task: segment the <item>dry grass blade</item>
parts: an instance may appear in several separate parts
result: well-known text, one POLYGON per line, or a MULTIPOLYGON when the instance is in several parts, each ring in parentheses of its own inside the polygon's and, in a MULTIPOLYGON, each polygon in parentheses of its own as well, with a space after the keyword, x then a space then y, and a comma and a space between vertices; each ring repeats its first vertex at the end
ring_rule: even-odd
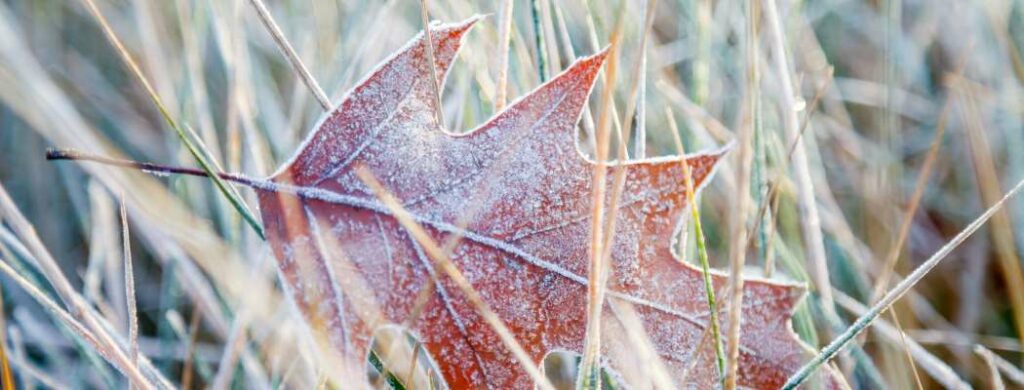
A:
POLYGON ((535 45, 537 56, 538 75, 542 83, 549 79, 547 59, 547 53, 544 34, 541 25, 540 7, 539 0, 530 0, 531 8, 531 18, 535 40, 535 45))
POLYGON ((974 352, 986 359, 989 365, 998 369, 1005 378, 1015 383, 1019 386, 1024 386, 1024 371, 1014 365, 1002 357, 981 345, 975 345, 974 352))
MULTIPOLYGON (((451 185, 443 177, 457 153, 393 160, 394 151, 411 138, 389 137, 399 126, 379 126, 381 140, 361 150, 424 170, 419 177, 442 198, 458 199, 440 220, 404 206, 472 283, 487 298, 492 284, 477 282, 477 245, 470 234, 495 226, 508 214, 486 201, 520 188, 504 172, 526 176, 528 170, 507 165, 557 147, 597 161, 599 115, 606 109, 605 176, 598 235, 590 241, 591 194, 558 196, 581 204, 570 218, 562 218, 545 196, 538 207, 532 197, 511 206, 565 223, 579 241, 563 241, 542 249, 579 248, 551 260, 570 260, 579 286, 573 289, 573 339, 542 358, 523 325, 550 321, 552 311, 541 316, 507 316, 505 302, 486 300, 555 386, 572 387, 578 377, 589 304, 601 305, 595 367, 602 387, 672 388, 692 383, 745 388, 750 352, 761 345, 752 286, 764 279, 806 282, 810 296, 794 308, 790 328, 819 351, 1024 177, 1024 3, 1018 0, 932 6, 935 2, 872 0, 793 2, 708 0, 309 1, 8 0, 0 3, 0 180, 28 225, 1 208, 0 257, 67 315, 54 314, 1 271, 0 388, 134 388, 134 381, 118 372, 127 364, 155 387, 389 388, 388 377, 367 372, 365 357, 339 346, 339 333, 314 330, 302 303, 310 294, 281 282, 276 244, 256 239, 242 199, 261 226, 265 211, 252 202, 278 187, 259 187, 350 90, 408 37, 431 38, 440 105, 431 93, 426 46, 414 46, 416 104, 403 106, 387 124, 409 112, 431 123, 441 113, 455 134, 501 118, 517 97, 552 79, 580 53, 599 53, 622 23, 616 75, 605 108, 602 99, 609 74, 602 66, 572 131, 574 144, 548 143, 513 154, 510 141, 473 164, 474 174, 451 185), (670 244, 695 277, 685 288, 701 328, 690 333, 665 332, 665 319, 620 296, 624 280, 645 288, 668 278, 650 267, 630 268, 633 204, 667 194, 634 182, 634 170, 617 190, 616 157, 638 166, 677 155, 673 139, 676 134, 690 150, 736 142, 731 156, 720 159, 715 181, 697 193, 702 238, 699 249, 691 209, 672 221, 681 227, 670 244), (421 32, 475 15, 495 15, 460 38, 462 50, 448 58, 447 40, 421 32), (809 208, 817 207, 831 287, 824 286, 815 229, 807 229, 809 208), (39 152, 50 146, 91 152, 56 151, 52 156, 129 167, 121 170, 92 162, 42 163, 39 152), (744 179, 741 138, 753 126, 751 178, 744 179), (131 261, 118 223, 118 192, 129 215, 131 261), (832 296, 844 324, 831 323, 817 291, 832 296), (706 254, 715 290, 706 292, 700 266, 706 254), (687 348, 667 348, 661 342, 678 334, 688 334, 687 348), (715 338, 706 293, 713 294, 720 328, 715 338), (745 260, 735 242, 745 214, 745 260), (749 179, 749 207, 740 210, 742 185, 749 179), (343 357, 353 371, 342 373, 330 358, 343 357), (209 176, 208 171, 228 185, 178 175, 209 176), (597 279, 588 304, 590 261, 597 279), (248 312, 248 321, 235 323, 236 313, 248 312), (230 356, 241 331, 245 343, 230 356), (130 162, 157 161, 189 168, 130 162)), ((1024 386, 1024 196, 1015 197, 811 376, 840 372, 851 385, 871 388, 994 387, 996 368, 1008 389, 1024 386)), ((374 298, 398 289, 388 287, 412 259, 418 277, 380 328, 406 328, 405 337, 365 333, 380 367, 407 388, 445 387, 445 344, 500 352, 500 363, 486 355, 457 368, 481 371, 494 383, 496 363, 515 371, 517 383, 533 382, 441 268, 368 191, 360 194, 377 213, 380 225, 401 240, 372 257, 351 236, 326 234, 311 243, 332 269, 319 269, 325 283, 313 290, 359 296, 356 278, 389 275, 372 283, 374 298), (469 315, 464 341, 433 331, 440 294, 458 300, 457 315, 469 315)), ((366 164, 395 197, 413 199, 380 164, 366 164)), ((582 182, 592 192, 592 165, 556 183, 582 182)), ((553 301, 518 288, 515 305, 553 301)), ((676 164, 675 206, 684 196, 683 172, 676 164)), ((312 193, 290 186, 284 193, 301 200, 312 193)), ((527 247, 549 231, 516 239, 527 247)), ((347 299, 329 308, 364 308, 347 299)), ((526 130, 512 142, 548 133, 526 130)), ((353 174, 345 177, 360 190, 366 187, 353 174)), ((341 318, 366 320, 368 310, 341 318)), ((324 232, 340 224, 306 226, 324 232)), ((494 265, 502 275, 520 268, 494 265)), ((537 194, 549 194, 560 186, 544 186, 537 194)))
POLYGON ((194 363, 194 353, 198 338, 199 320, 201 315, 199 309, 194 309, 190 317, 188 331, 187 335, 188 339, 188 343, 185 349, 186 352, 181 375, 181 389, 191 389, 194 373, 193 367, 194 363))
MULTIPOLYGON (((778 170, 768 182, 768 186, 754 219, 754 224, 750 230, 755 231, 762 229, 768 229, 771 236, 775 233, 773 226, 762 226, 770 210, 778 208, 779 195, 778 191, 780 185, 784 182, 782 170, 778 170)), ((792 158, 795 149, 798 145, 797 141, 801 140, 809 126, 811 119, 811 115, 817 108, 823 93, 829 84, 825 84, 816 89, 814 96, 809 106, 799 133, 796 139, 789 142, 786 152, 784 161, 789 162, 792 158)), ((774 264, 771 256, 772 250, 765 251, 770 255, 766 258, 765 265, 766 275, 769 276, 774 272, 774 264)), ((754 236, 750 235, 747 240, 746 247, 750 247, 754 242, 754 236)), ((831 76, 832 70, 830 67, 828 81, 831 82, 831 76)), ((770 221, 774 226, 774 219, 778 215, 772 214, 774 218, 770 221)), ((773 245, 769 238, 768 246, 773 245)))
MULTIPOLYGON (((731 222, 730 266, 729 277, 730 281, 729 308, 728 316, 729 322, 727 341, 727 367, 724 384, 726 389, 732 390, 737 387, 739 360, 739 352, 741 333, 744 277, 743 270, 746 262, 747 248, 747 214, 751 205, 750 188, 753 158, 753 137, 755 123, 748 114, 747 123, 738 131, 739 155, 739 167, 736 171, 736 186, 735 205, 731 222)), ((748 63, 748 83, 755 82, 753 67, 757 67, 757 63, 748 63)), ((753 100, 749 106, 754 107, 753 100)))
MULTIPOLYGON (((912 340, 907 339, 899 328, 882 320, 878 320, 871 324, 874 329, 890 343, 902 343, 908 355, 912 357, 914 361, 920 364, 931 377, 948 389, 970 389, 969 385, 960 378, 953 369, 939 358, 933 355, 920 345, 912 340)), ((835 290, 836 301, 838 305, 856 315, 864 315, 867 311, 866 307, 852 298, 837 290, 835 290)), ((916 377, 918 385, 921 380, 916 377)))
MULTIPOLYGON (((966 139, 978 187, 978 192, 983 205, 990 206, 994 204, 1002 191, 998 169, 991 152, 987 125, 983 121, 978 99, 979 92, 973 82, 961 77, 953 76, 958 98, 962 108, 966 139)), ((994 214, 992 222, 992 228, 990 232, 1002 277, 1005 283, 1015 327, 1018 337, 1024 338, 1024 272, 1014 235, 1014 229, 1009 208, 994 214)))
POLYGON ((543 33, 543 49, 547 53, 548 73, 548 80, 561 70, 562 63, 560 54, 558 48, 557 38, 554 29, 554 24, 551 12, 553 4, 552 0, 539 0, 541 26, 543 33))
POLYGON ((226 390, 230 388, 233 380, 239 355, 239 350, 246 344, 246 325, 247 317, 244 312, 236 315, 235 321, 230 334, 224 348, 218 365, 219 369, 210 386, 214 390, 226 390))
MULTIPOLYGON (((576 60, 578 58, 572 45, 572 40, 567 28, 565 18, 557 2, 554 6, 555 16, 558 22, 559 34, 563 47, 563 49, 571 60, 576 60)), ((582 125, 586 139, 588 149, 583 150, 585 154, 590 153, 595 153, 597 148, 596 143, 595 126, 593 116, 589 105, 585 105, 582 117, 582 125)))
POLYGON ((125 292, 128 315, 128 333, 129 357, 134 364, 138 364, 139 349, 138 340, 138 318, 132 257, 131 252, 129 228, 126 208, 122 196, 120 204, 120 219, 122 227, 122 237, 125 285, 125 292))
POLYGON ((514 0, 502 0, 501 11, 499 17, 499 30, 497 68, 497 82, 494 106, 495 113, 501 110, 505 107, 507 102, 508 66, 512 25, 512 17, 514 0))
POLYGON ((889 313, 892 319, 899 337, 899 341, 904 350, 906 358, 910 366, 910 369, 918 389, 923 390, 924 386, 920 377, 918 368, 913 357, 913 353, 904 330, 900 322, 899 317, 895 310, 890 310, 889 313))
POLYGON ((975 347, 974 352, 985 362, 989 369, 990 379, 990 388, 994 390, 1004 390, 1006 388, 1001 375, 1000 370, 995 361, 994 354, 983 347, 979 345, 975 347))
MULTIPOLYGON (((605 68, 605 81, 600 103, 601 111, 595 131, 596 137, 595 163, 593 167, 590 227, 590 262, 588 272, 587 328, 577 385, 587 389, 600 388, 601 378, 598 365, 601 341, 601 313, 604 302, 605 265, 603 261, 606 253, 605 245, 612 232, 605 232, 605 211, 607 191, 607 162, 611 141, 611 130, 614 107, 613 95, 617 73, 623 24, 621 12, 611 35, 609 53, 605 68)), ((620 9, 624 7, 625 2, 621 2, 620 9)), ((615 216, 611 214, 610 219, 614 220, 615 216)))
MULTIPOLYGON (((919 173, 914 189, 907 207, 903 215, 896 241, 888 254, 881 274, 876 280, 871 297, 871 302, 875 301, 888 286, 903 247, 912 226, 913 217, 916 213, 923 195, 940 150, 947 123, 949 113, 952 106, 952 96, 948 96, 940 111, 935 134, 919 173)), ((959 61, 956 75, 962 74, 970 51, 966 51, 959 61)))
MULTIPOLYGON (((691 169, 684 159, 682 164, 686 186, 686 195, 688 204, 694 224, 698 256, 704 279, 704 284, 711 322, 710 329, 717 361, 717 366, 720 379, 725 380, 725 353, 721 342, 720 325, 715 293, 711 277, 705 237, 696 200, 691 169)), ((685 149, 673 119, 671 122, 673 129, 672 133, 677 151, 680 156, 685 156, 685 149)))
MULTIPOLYGON (((630 140, 635 114, 637 125, 642 124, 642 113, 638 113, 638 107, 644 106, 639 93, 646 81, 644 77, 646 62, 646 49, 653 24, 655 10, 657 6, 657 0, 647 0, 643 28, 641 39, 631 74, 631 82, 624 117, 622 140, 630 140)), ((634 145, 636 152, 634 157, 641 158, 646 154, 644 146, 646 138, 639 130, 634 145)))
MULTIPOLYGON (((655 348, 653 343, 643 326, 639 315, 630 303, 617 299, 609 299, 610 307, 626 332, 630 344, 639 351, 640 369, 639 375, 650 378, 653 387, 667 390, 677 388, 673 383, 669 370, 655 348)), ((634 382, 633 387, 640 387, 634 382)), ((636 359, 637 355, 630 358, 636 359)))
POLYGON ((135 365, 129 364, 127 359, 120 350, 110 348, 106 345, 91 331, 83 323, 79 321, 53 301, 44 293, 10 266, 5 259, 0 259, 0 270, 10 278, 55 317, 69 328, 72 332, 95 348, 97 352, 131 379, 132 384, 138 388, 149 389, 154 388, 135 365))
POLYGON ((948 255, 997 213, 1008 200, 1018 194, 1024 186, 1024 180, 1020 180, 1014 187, 976 219, 919 266, 903 280, 887 293, 874 305, 862 315, 845 331, 839 335, 816 356, 789 379, 784 386, 785 389, 792 389, 804 382, 816 369, 833 357, 854 338, 876 319, 880 314, 911 289, 948 255))
MULTIPOLYGON (((73 322, 68 322, 76 332, 80 328, 101 354, 105 355, 111 362, 130 378, 134 385, 143 388, 154 388, 154 384, 141 372, 139 366, 133 363, 125 354, 121 347, 107 331, 81 297, 74 289, 36 235, 35 230, 19 211, 2 185, 0 185, 0 215, 23 240, 27 241, 27 247, 35 258, 36 265, 63 301, 73 322), (77 327, 80 323, 85 325, 77 327)), ((26 291, 40 293, 32 295, 36 300, 49 306, 52 302, 41 292, 22 277, 19 282, 26 291)), ((20 278, 13 269, 4 264, 7 270, 20 278)), ((164 381, 154 369, 150 374, 156 375, 162 383, 164 381)), ((59 314, 64 310, 50 311, 59 314)))
POLYGON ((0 289, 0 383, 3 387, 3 390, 14 390, 14 379, 10 368, 7 347, 7 324, 3 304, 3 296, 2 289, 0 289))
POLYGON ((458 268, 454 265, 445 252, 411 216, 391 194, 373 177, 371 173, 363 168, 357 168, 356 172, 360 179, 373 191, 375 195, 388 208, 403 227, 414 237, 416 241, 423 249, 459 288, 477 311, 494 330, 505 345, 512 353, 539 388, 546 390, 555 390, 552 385, 518 342, 507 327, 473 287, 458 268))
POLYGON ((668 99, 674 107, 678 107, 688 117, 700 123, 712 138, 719 142, 728 142, 734 138, 733 132, 716 118, 703 108, 697 104, 676 87, 667 82, 660 80, 655 85, 662 94, 664 98, 668 99))
POLYGON ((773 54, 781 95, 784 128, 787 139, 796 144, 793 155, 793 165, 798 191, 798 201, 802 215, 801 222, 810 270, 816 291, 820 294, 824 313, 831 319, 836 317, 832 294, 823 236, 807 154, 799 130, 798 107, 797 96, 791 76, 785 43, 784 29, 775 0, 764 0, 764 14, 768 22, 773 54))
POLYGON ((325 93, 299 57, 266 7, 262 0, 250 0, 250 2, 257 13, 262 23, 271 35, 275 43, 286 58, 293 69, 299 75, 301 80, 310 90, 318 102, 325 111, 329 111, 331 107, 330 101, 325 93))
MULTIPOLYGON (((12 356, 10 361, 17 370, 23 379, 21 389, 30 389, 34 388, 32 380, 40 382, 45 388, 55 390, 69 390, 73 388, 55 379, 48 373, 39 368, 32 365, 20 356, 12 356)), ((4 389, 7 390, 7 386, 10 386, 10 389, 17 389, 13 381, 3 383, 4 389)))
POLYGON ((436 122, 443 127, 444 123, 443 108, 441 104, 440 93, 442 87, 439 83, 439 78, 437 74, 432 33, 430 29, 429 14, 427 0, 420 0, 420 13, 423 26, 423 35, 426 43, 425 47, 428 61, 430 65, 430 72, 429 72, 433 95, 434 105, 434 113, 436 122))

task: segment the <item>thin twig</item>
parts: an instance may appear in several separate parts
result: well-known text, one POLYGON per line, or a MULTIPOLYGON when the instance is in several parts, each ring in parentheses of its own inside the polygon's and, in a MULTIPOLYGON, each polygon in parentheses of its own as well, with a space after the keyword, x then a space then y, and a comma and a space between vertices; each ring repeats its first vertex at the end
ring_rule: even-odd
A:
MULTIPOLYGON (((47 160, 89 161, 108 165, 134 169, 157 174, 178 174, 201 177, 210 177, 209 173, 201 169, 178 167, 152 163, 112 158, 93 154, 72 149, 48 149, 46 155, 47 160)), ((227 173, 217 173, 218 177, 223 180, 252 187, 256 184, 257 179, 247 177, 239 174, 227 173)))
POLYGON ((261 22, 270 34, 275 43, 295 71, 303 82, 310 90, 318 102, 325 111, 331 110, 331 104, 329 99, 297 54, 264 4, 262 0, 249 0, 250 3, 254 8, 261 22))
POLYGON ((817 368, 828 361, 877 318, 879 314, 904 295, 913 287, 948 255, 990 219, 1011 198, 1021 191, 1024 186, 1024 180, 1020 180, 1014 187, 976 219, 953 238, 903 280, 899 283, 853 323, 848 329, 838 336, 813 359, 802 367, 792 376, 788 379, 783 388, 792 389, 804 382, 817 368))

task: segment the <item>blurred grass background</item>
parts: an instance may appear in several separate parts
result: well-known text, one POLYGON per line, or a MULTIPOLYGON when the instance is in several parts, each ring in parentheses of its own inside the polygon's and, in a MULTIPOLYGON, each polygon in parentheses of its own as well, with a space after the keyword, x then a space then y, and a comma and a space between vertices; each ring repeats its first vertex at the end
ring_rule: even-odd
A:
MULTIPOLYGON (((757 227, 746 264, 810 282, 812 293, 793 322, 805 341, 819 348, 858 314, 844 296, 866 304, 891 252, 897 255, 896 273, 902 276, 934 252, 1024 176, 1024 0, 831 0, 779 1, 778 6, 798 112, 827 263, 838 306, 832 320, 821 281, 812 282, 797 179, 784 129, 786 108, 769 23, 747 18, 750 4, 761 13, 761 2, 726 0, 660 0, 648 40, 643 102, 646 149, 630 144, 630 152, 656 156, 676 153, 666 110, 678 121, 687 151, 727 144, 741 126, 756 126, 751 193, 755 206, 766 209, 759 221, 750 211, 748 225, 757 227), (911 216, 906 241, 897 240, 920 175, 926 175, 919 208, 911 216), (754 89, 745 76, 752 57, 761 81, 754 89), (925 162, 934 140, 940 146, 930 170, 925 162), (745 50, 752 35, 756 54, 745 50)), ((0 3, 0 181, 76 290, 121 334, 128 332, 117 203, 123 196, 131 225, 141 353, 176 384, 190 371, 192 386, 316 386, 320 376, 294 309, 282 298, 271 253, 207 179, 150 175, 91 164, 51 163, 43 160, 46 147, 72 147, 98 154, 193 167, 196 162, 147 97, 80 1, 4 0, 0 3)), ((198 143, 226 170, 262 178, 288 158, 324 111, 289 66, 247 0, 98 0, 98 5, 176 120, 194 129, 198 143)), ((838 362, 855 388, 915 388, 908 350, 926 388, 964 381, 982 387, 995 386, 986 361, 973 352, 978 344, 1016 368, 1024 361, 1024 277, 1020 270, 1024 240, 1024 198, 1017 198, 894 307, 910 347, 893 331, 876 328, 838 362)), ((419 1, 269 0, 268 8, 314 77, 333 101, 422 28, 419 1)), ((514 0, 509 55, 508 99, 524 94, 580 56, 606 46, 617 17, 624 18, 620 81, 640 57, 646 1, 524 0, 514 0)), ((20 385, 75 388, 120 386, 125 380, 8 278, 2 276, 4 346, 20 385)), ((466 132, 494 114, 501 1, 429 1, 430 18, 452 23, 477 14, 493 14, 469 33, 442 95, 448 129, 466 132)), ((730 217, 736 198, 735 152, 700 198, 711 263, 722 269, 728 265, 730 217)), ((39 255, 13 227, 7 210, 0 228, 0 256, 53 297, 53 291, 34 267, 39 255)), ((621 116, 631 89, 625 81, 614 91, 621 116)), ((587 136, 581 131, 581 149, 590 152, 587 136)), ((240 192, 254 206, 252 192, 240 192)))

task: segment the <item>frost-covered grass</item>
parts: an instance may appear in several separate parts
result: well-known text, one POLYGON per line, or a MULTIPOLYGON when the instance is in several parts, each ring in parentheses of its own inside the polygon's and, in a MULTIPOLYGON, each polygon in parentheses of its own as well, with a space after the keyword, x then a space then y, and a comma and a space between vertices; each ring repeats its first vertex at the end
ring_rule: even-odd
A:
MULTIPOLYGON (((0 183, 13 201, 0 208, 0 240, 3 352, 18 384, 73 388, 125 386, 126 378, 108 360, 130 368, 127 377, 164 377, 175 385, 312 388, 322 383, 328 368, 280 286, 272 253, 217 184, 201 178, 153 175, 94 164, 52 163, 42 159, 46 147, 72 147, 101 155, 192 167, 201 159, 223 170, 263 178, 288 159, 324 111, 315 83, 332 102, 423 27, 420 1, 271 1, 264 5, 297 57, 286 57, 252 1, 144 0, 92 0, 126 50, 116 50, 85 0, 6 0, 0 3, 0 183), (119 202, 125 203, 131 240, 135 298, 127 297, 119 202), (142 87, 123 55, 134 58, 153 95, 142 87), (128 328, 137 322, 139 361, 133 357, 128 328), (94 326, 106 327, 110 338, 96 337, 94 326), (158 97, 172 126, 152 101, 158 97)), ((589 55, 607 46, 619 20, 622 28, 614 99, 619 125, 646 141, 626 145, 631 157, 676 154, 676 134, 689 152, 740 142, 698 201, 703 244, 690 228, 683 246, 687 261, 698 263, 702 247, 711 266, 725 270, 743 258, 749 273, 804 280, 812 292, 794 316, 793 326, 804 341, 820 349, 845 330, 925 260, 940 249, 1024 177, 1024 2, 1017 0, 966 1, 886 0, 752 1, 670 0, 657 0, 646 42, 646 71, 635 73, 644 41, 647 1, 522 0, 513 2, 507 52, 502 45, 503 1, 427 1, 430 18, 454 23, 476 14, 494 14, 470 31, 441 95, 446 126, 454 132, 469 130, 493 115, 497 101, 512 101, 566 67, 575 56, 589 55), (753 164, 747 172, 739 162, 745 147, 753 164), (735 220, 745 221, 747 240, 738 238, 735 220), (630 111, 644 119, 627 121, 630 111)), ((1020 387, 1024 329, 1024 197, 1016 197, 920 280, 839 353, 835 362, 855 388, 911 388, 966 383, 988 388, 1000 380, 1020 387)), ((438 385, 423 356, 409 373, 370 374, 376 384, 403 382, 418 389, 438 385)), ((556 388, 572 387, 577 357, 555 353, 544 365, 556 388)), ((599 81, 580 130, 580 149, 593 155, 592 129, 600 124, 602 85, 599 81)), ((411 339, 382 356, 413 356, 422 352, 411 339)), ((255 206, 254 193, 240 188, 240 201, 255 206)), ((380 340, 408 339, 400 332, 381 334, 380 340)), ((384 358, 380 367, 410 367, 384 358)), ((723 347, 735 335, 721 329, 723 347)))

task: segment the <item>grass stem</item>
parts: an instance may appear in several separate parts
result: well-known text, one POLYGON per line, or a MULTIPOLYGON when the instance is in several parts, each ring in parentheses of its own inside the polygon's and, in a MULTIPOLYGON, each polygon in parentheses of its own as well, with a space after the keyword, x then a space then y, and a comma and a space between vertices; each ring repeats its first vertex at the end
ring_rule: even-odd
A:
POLYGON ((138 338, 139 331, 134 277, 132 256, 131 252, 129 228, 127 218, 127 212, 122 195, 120 205, 120 219, 122 227, 122 243, 124 267, 125 288, 125 292, 128 316, 128 338, 129 352, 128 356, 134 364, 138 364, 139 351, 138 338))
POLYGON ((548 78, 547 59, 547 52, 545 44, 545 38, 541 24, 540 6, 539 1, 541 0, 531 0, 531 15, 532 25, 534 30, 535 44, 537 55, 537 59, 538 73, 541 83, 545 82, 548 78))
POLYGON ((809 378, 816 369, 827 362, 846 346, 853 339, 877 318, 880 313, 885 310, 910 290, 947 256, 997 213, 1007 201, 1019 193, 1024 186, 1024 180, 1020 180, 1014 187, 976 219, 967 226, 951 240, 945 244, 935 253, 898 284, 862 315, 845 331, 839 335, 817 355, 790 377, 784 385, 782 389, 794 389, 809 378))
POLYGON ((275 43, 304 84, 308 87, 317 101, 325 111, 329 111, 332 107, 329 99, 324 91, 317 82, 289 42, 263 2, 263 0, 248 0, 256 12, 261 22, 270 34, 275 43))
POLYGON ((513 26, 512 21, 513 8, 514 0, 502 0, 501 5, 501 11, 499 17, 499 31, 497 68, 498 66, 496 92, 494 106, 494 111, 499 112, 503 109, 507 102, 508 67, 510 46, 511 31, 513 26))
POLYGON ((423 28, 423 33, 427 58, 429 65, 429 73, 432 89, 435 119, 438 125, 443 127, 445 124, 443 112, 443 107, 441 103, 440 94, 441 87, 437 72, 434 52, 433 35, 430 29, 429 12, 427 0, 420 0, 420 11, 423 28))
MULTIPOLYGON (((702 226, 692 178, 692 173, 688 163, 684 159, 682 164, 686 186, 686 197, 694 224, 695 236, 699 261, 703 276, 706 295, 710 316, 710 327, 716 358, 716 365, 720 380, 724 380, 726 371, 725 362, 725 354, 721 340, 719 315, 714 288, 710 271, 705 235, 702 226)), ((672 132, 679 156, 685 156, 685 149, 677 129, 673 128, 672 132)))

